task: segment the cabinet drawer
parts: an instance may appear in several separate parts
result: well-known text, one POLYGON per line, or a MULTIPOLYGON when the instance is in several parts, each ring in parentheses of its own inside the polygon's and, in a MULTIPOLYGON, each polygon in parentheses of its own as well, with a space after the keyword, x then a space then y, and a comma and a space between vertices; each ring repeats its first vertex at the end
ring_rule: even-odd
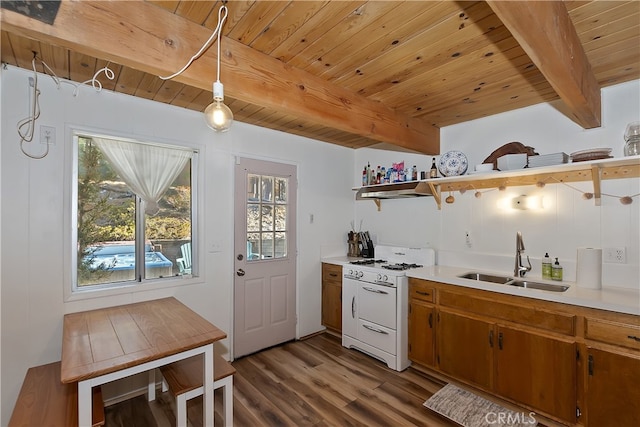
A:
POLYGON ((467 312, 504 320, 571 336, 575 335, 575 316, 570 314, 560 313, 539 309, 532 305, 520 304, 509 301, 500 301, 501 296, 496 294, 495 299, 490 300, 461 293, 439 290, 439 299, 440 305, 456 308, 467 312))
POLYGON ((640 350, 640 325, 634 325, 587 317, 585 320, 585 338, 611 344, 625 347, 633 349, 640 350))
POLYGON ((322 263, 322 281, 335 281, 342 282, 342 266, 334 264, 322 263))
POLYGON ((416 281, 411 281, 409 288, 409 299, 416 299, 428 302, 434 302, 434 295, 435 289, 427 283, 416 281))
POLYGON ((359 318, 358 323, 358 339, 364 343, 371 345, 390 354, 395 355, 396 353, 396 331, 374 323, 359 318))

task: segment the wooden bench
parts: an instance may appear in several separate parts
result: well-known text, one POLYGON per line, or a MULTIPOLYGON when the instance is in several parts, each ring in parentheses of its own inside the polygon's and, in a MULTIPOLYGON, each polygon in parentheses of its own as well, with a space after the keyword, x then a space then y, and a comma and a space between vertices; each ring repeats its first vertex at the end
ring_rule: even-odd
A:
MULTIPOLYGON (((78 427, 78 388, 77 383, 63 384, 61 380, 61 361, 30 368, 27 372, 9 423, 9 427, 30 427, 37 426, 78 427)), ((93 387, 92 427, 105 425, 104 404, 100 387, 93 387)))
MULTIPOLYGON (((202 379, 203 365, 202 355, 189 358, 160 367, 164 380, 176 402, 176 426, 183 427, 187 426, 187 400, 194 398, 203 394, 203 383, 202 379)), ((223 415, 225 426, 233 426, 233 375, 237 370, 229 363, 219 355, 214 358, 214 390, 223 387, 223 415)))

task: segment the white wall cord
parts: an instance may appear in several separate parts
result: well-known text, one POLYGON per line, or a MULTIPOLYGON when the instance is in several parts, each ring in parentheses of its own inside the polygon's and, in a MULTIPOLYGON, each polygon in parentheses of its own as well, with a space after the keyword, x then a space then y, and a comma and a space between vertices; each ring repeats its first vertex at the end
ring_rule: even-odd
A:
POLYGON ((23 154, 33 159, 41 159, 47 156, 49 152, 49 143, 45 144, 46 148, 44 153, 40 155, 33 155, 25 151, 24 146, 24 142, 32 142, 35 132, 35 124, 40 115, 39 97, 41 92, 38 88, 38 77, 36 67, 36 59, 39 59, 45 69, 50 73, 50 76, 54 81, 59 90, 62 82, 74 86, 73 97, 78 96, 80 87, 85 84, 90 84, 97 92, 101 91, 103 87, 101 82, 97 78, 100 73, 104 72, 106 77, 110 80, 115 79, 115 72, 106 66, 97 71, 92 78, 79 84, 66 80, 61 80, 49 66, 41 59, 34 54, 32 61, 32 68, 34 73, 33 86, 33 90, 31 95, 30 114, 27 118, 20 120, 17 124, 17 131, 20 138, 20 147, 23 154), (26 132, 23 130, 26 126, 26 132))
POLYGON ((209 47, 211 43, 217 35, 218 49, 217 60, 218 62, 217 81, 219 81, 219 74, 220 66, 219 68, 220 58, 220 42, 221 30, 223 25, 226 20, 228 13, 227 7, 223 4, 220 8, 218 12, 218 21, 217 25, 212 34, 196 54, 194 54, 184 66, 180 70, 173 74, 169 76, 157 76, 163 80, 168 80, 176 77, 181 74, 198 58, 202 55, 205 50, 209 47), (221 14, 224 12, 224 15, 221 14))

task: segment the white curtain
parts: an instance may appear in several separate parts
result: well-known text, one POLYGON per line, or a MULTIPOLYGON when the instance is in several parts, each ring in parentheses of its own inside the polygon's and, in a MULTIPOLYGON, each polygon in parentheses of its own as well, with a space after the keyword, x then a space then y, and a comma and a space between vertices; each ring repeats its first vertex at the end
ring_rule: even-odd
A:
POLYGON ((185 149, 161 147, 147 144, 135 143, 103 138, 91 138, 107 158, 115 170, 136 195, 140 197, 145 203, 145 209, 148 214, 153 215, 157 213, 159 208, 157 203, 169 186, 173 182, 183 169, 188 160, 192 157, 192 151, 185 149))

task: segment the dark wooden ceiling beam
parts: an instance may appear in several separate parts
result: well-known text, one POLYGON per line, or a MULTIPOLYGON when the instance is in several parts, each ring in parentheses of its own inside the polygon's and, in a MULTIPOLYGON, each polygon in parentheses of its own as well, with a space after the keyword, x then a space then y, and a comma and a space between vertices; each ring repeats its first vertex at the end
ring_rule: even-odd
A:
POLYGON ((560 97, 567 108, 564 112, 571 119, 584 128, 593 128, 601 126, 601 99, 600 88, 563 1, 513 1, 487 0, 488 4, 508 29, 560 97))
MULTIPOLYGON (((221 76, 227 96, 356 135, 428 154, 437 154, 440 150, 439 129, 422 120, 401 114, 377 102, 330 83, 303 70, 293 67, 224 36, 222 41, 221 76)), ((169 75, 180 69, 211 35, 212 31, 147 2, 62 1, 53 26, 4 9, 0 17, 3 30, 66 48, 79 53, 93 56, 155 75, 169 75)), ((212 46, 182 74, 175 81, 210 91, 216 70, 216 46, 212 46)))

